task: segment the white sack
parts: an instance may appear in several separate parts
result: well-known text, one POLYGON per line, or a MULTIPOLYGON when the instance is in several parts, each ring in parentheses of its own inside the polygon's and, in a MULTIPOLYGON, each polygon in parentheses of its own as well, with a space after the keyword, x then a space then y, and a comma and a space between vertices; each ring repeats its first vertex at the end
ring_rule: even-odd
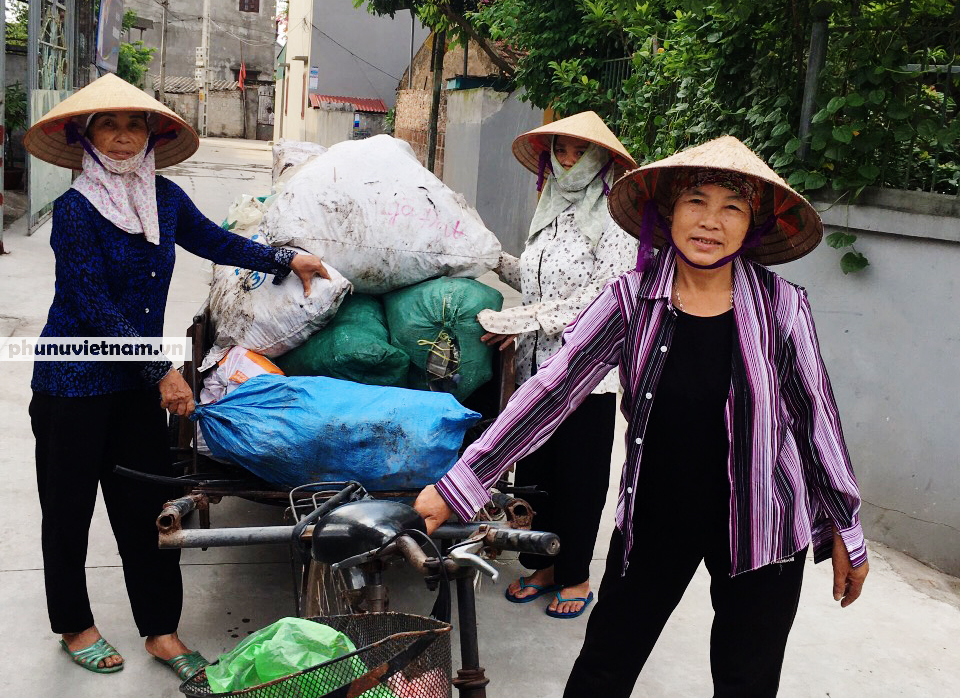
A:
POLYGON ((207 404, 217 401, 251 378, 265 374, 284 375, 283 371, 265 357, 260 355, 241 346, 234 346, 218 363, 216 369, 210 371, 204 379, 204 386, 200 395, 200 404, 207 404))
MULTIPOLYGON (((203 382, 204 386, 200 395, 200 404, 207 404, 217 401, 253 377, 265 374, 285 375, 282 370, 264 357, 241 346, 234 346, 219 362, 216 368, 208 373, 203 382)), ((207 446, 201 429, 196 429, 196 443, 198 453, 221 462, 226 462, 215 457, 207 446)))
POLYGON ((275 186, 284 174, 291 168, 301 164, 313 156, 327 152, 327 148, 317 143, 298 141, 283 139, 278 139, 273 146, 273 159, 272 182, 275 186))
POLYGON ((325 280, 317 276, 313 277, 310 297, 304 298, 302 282, 291 272, 280 285, 273 284, 273 275, 234 267, 216 265, 208 303, 216 332, 214 344, 200 367, 201 372, 208 369, 225 356, 230 347, 238 345, 270 358, 282 355, 303 343, 309 336, 326 325, 336 313, 345 295, 351 288, 350 283, 331 265, 325 264, 331 279, 325 280))
POLYGON ((271 244, 298 246, 320 257, 340 270, 361 293, 380 294, 435 277, 444 276, 476 278, 497 266, 501 250, 499 242, 461 195, 453 191, 419 163, 408 143, 382 134, 365 140, 341 142, 305 164, 288 182, 265 215, 260 231, 271 244))

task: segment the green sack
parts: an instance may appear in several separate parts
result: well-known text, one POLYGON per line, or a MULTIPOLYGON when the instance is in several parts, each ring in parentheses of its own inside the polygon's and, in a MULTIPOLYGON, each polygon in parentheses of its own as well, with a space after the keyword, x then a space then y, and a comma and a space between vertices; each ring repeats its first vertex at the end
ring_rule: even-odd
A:
POLYGON ((390 344, 384 311, 379 299, 368 295, 355 293, 345 298, 333 320, 324 328, 313 335, 301 346, 274 360, 287 376, 323 376, 372 385, 396 387, 407 387, 407 373, 410 359, 404 351, 390 344))
MULTIPOLYGON (((326 625, 300 618, 284 618, 252 634, 241 642, 231 651, 221 655, 216 663, 206 668, 206 678, 213 693, 228 693, 246 689, 293 674, 355 651, 355 646, 346 635, 326 625)), ((319 671, 312 678, 324 694, 334 690, 347 681, 363 675, 368 669, 357 656, 344 661, 328 679, 319 671)))
POLYGON ((478 388, 492 378, 495 349, 482 343, 479 339, 485 332, 475 318, 484 309, 501 310, 504 298, 498 291, 475 280, 462 278, 440 278, 403 288, 383 296, 391 342, 410 356, 411 364, 408 387, 418 389, 440 390, 451 393, 462 402, 478 388))

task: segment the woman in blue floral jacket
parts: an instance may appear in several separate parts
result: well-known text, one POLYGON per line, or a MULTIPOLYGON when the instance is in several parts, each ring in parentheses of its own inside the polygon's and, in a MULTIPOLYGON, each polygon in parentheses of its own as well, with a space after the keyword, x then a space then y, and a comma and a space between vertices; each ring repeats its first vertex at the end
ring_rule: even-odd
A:
MULTIPOLYGON (((23 143, 32 154, 54 164, 82 171, 72 188, 55 201, 51 239, 56 261, 56 289, 42 337, 162 337, 166 302, 174 266, 175 244, 212 261, 272 273, 278 281, 294 270, 308 294, 312 275, 328 276, 319 258, 260 245, 223 230, 201 214, 179 186, 155 173, 155 168, 175 164, 191 156, 200 145, 196 133, 172 111, 114 75, 106 75, 64 101, 31 128, 23 143)), ((42 512, 42 544, 47 602, 52 630, 62 636, 61 645, 76 663, 99 674, 122 670, 123 657, 99 635, 90 609, 85 572, 87 537, 99 483, 121 557, 128 597, 147 651, 186 680, 207 663, 199 653, 190 651, 176 635, 183 600, 178 551, 158 550, 154 519, 165 500, 177 495, 165 488, 116 476, 112 468, 119 463, 150 473, 166 473, 169 467, 165 410, 185 417, 194 411, 193 392, 166 359, 140 362, 84 361, 36 361, 30 412, 36 443, 38 489, 42 512)))

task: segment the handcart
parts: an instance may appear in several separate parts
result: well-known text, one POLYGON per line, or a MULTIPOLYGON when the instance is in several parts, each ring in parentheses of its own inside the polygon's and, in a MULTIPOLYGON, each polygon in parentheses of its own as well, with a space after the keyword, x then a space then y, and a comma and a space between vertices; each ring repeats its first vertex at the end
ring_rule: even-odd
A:
MULTIPOLYGON (((172 471, 180 475, 178 484, 182 484, 188 492, 202 497, 198 501, 197 510, 201 528, 210 528, 210 504, 216 504, 225 496, 237 496, 259 502, 285 505, 289 496, 287 490, 280 490, 239 467, 222 463, 202 455, 196 448, 198 423, 172 415, 169 421, 169 438, 173 462, 172 471)), ((466 432, 462 449, 472 443, 503 409, 515 390, 516 378, 514 361, 516 352, 512 346, 505 350, 496 352, 493 358, 493 378, 473 394, 464 406, 481 414, 482 418, 466 432)), ((197 404, 203 385, 203 376, 198 369, 216 337, 208 308, 205 304, 194 318, 186 334, 192 341, 192 355, 181 370, 192 390, 197 404)), ((378 496, 410 497, 417 493, 401 491, 388 492, 372 490, 378 496)), ((514 504, 518 508, 522 510, 521 504, 514 504)))
MULTIPOLYGON (((508 483, 500 483, 488 512, 496 521, 443 525, 428 539, 421 517, 409 505, 415 491, 376 491, 356 482, 314 483, 283 491, 243 470, 208 458, 197 452, 195 421, 170 419, 170 437, 176 478, 143 477, 184 486, 185 496, 168 503, 158 518, 161 548, 200 548, 272 543, 292 545, 298 581, 295 597, 298 616, 325 623, 347 634, 359 649, 350 656, 351 667, 358 661, 367 669, 356 677, 344 657, 259 687, 228 695, 257 696, 363 696, 367 698, 437 698, 450 695, 454 685, 462 698, 485 698, 488 680, 479 662, 474 585, 479 573, 496 580, 498 573, 481 554, 491 558, 503 550, 555 555, 560 547, 556 534, 528 531, 534 512, 508 483), (403 560, 424 576, 426 588, 438 594, 431 618, 389 612, 389 593, 382 576, 385 567, 403 560), (294 525, 210 529, 210 507, 227 495, 286 506, 294 525), (451 585, 456 588, 461 666, 453 677, 450 656, 451 585), (198 512, 200 529, 183 529, 183 520, 193 511, 198 512)), ((484 416, 464 437, 464 448, 479 436, 510 399, 515 386, 513 347, 494 355, 494 379, 477 391, 466 406, 484 416)), ((181 369, 197 399, 204 379, 197 369, 215 337, 207 308, 196 315, 188 332, 193 341, 193 356, 181 369)), ((181 692, 193 696, 213 695, 202 674, 182 685, 181 692)))

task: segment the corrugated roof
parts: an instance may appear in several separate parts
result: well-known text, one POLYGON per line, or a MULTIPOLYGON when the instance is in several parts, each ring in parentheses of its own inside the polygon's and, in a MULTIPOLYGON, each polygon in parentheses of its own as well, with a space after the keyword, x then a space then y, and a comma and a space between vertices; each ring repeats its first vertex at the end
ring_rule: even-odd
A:
POLYGON ((380 99, 369 99, 356 97, 310 94, 311 107, 320 108, 321 102, 327 102, 353 104, 355 111, 379 113, 387 113, 388 110, 384 102, 380 99))
MULTIPOLYGON (((186 76, 167 76, 165 83, 165 93, 197 93, 196 81, 194 77, 186 76)), ((239 85, 238 81, 219 80, 211 82, 211 91, 230 91, 239 89, 239 85)), ((154 89, 159 89, 160 85, 160 80, 158 75, 153 81, 154 89)))

